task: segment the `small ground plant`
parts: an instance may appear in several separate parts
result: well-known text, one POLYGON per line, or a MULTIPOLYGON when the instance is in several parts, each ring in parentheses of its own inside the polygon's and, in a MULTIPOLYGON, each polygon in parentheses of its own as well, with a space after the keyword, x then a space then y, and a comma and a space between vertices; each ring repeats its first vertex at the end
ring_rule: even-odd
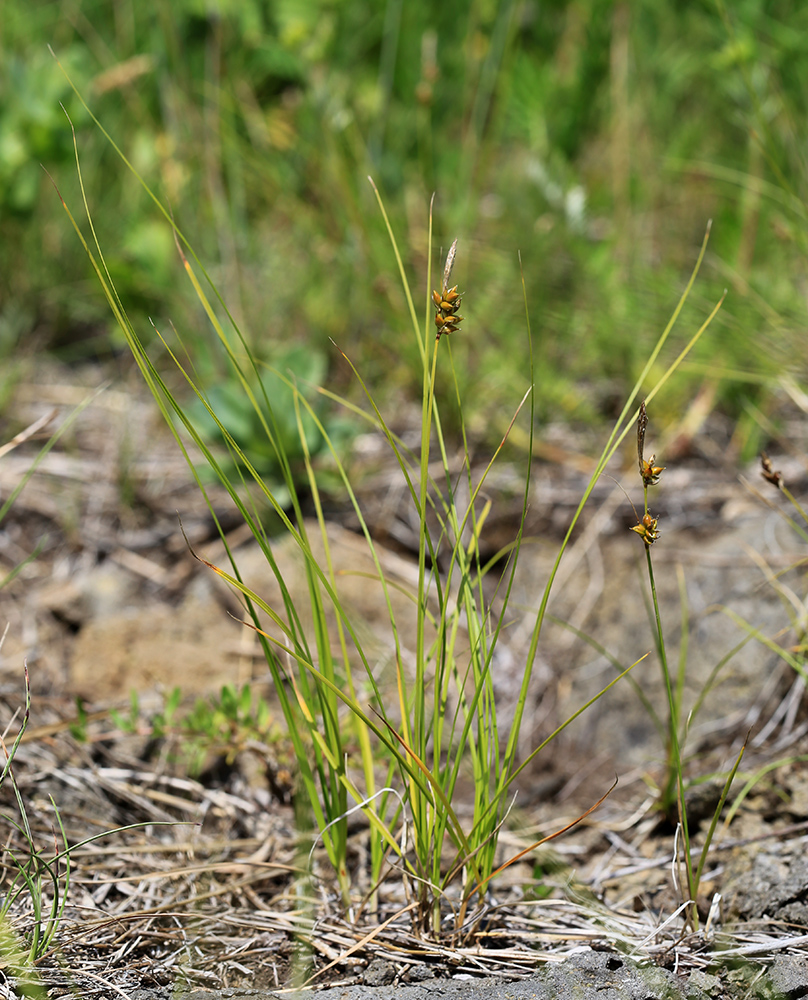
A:
POLYGON ((25 948, 18 946, 18 957, 23 959, 15 972, 22 975, 50 946, 63 917, 70 877, 70 857, 64 830, 58 810, 54 808, 64 851, 57 850, 51 858, 38 844, 30 826, 24 800, 14 777, 13 763, 30 719, 31 697, 27 666, 25 672, 25 707, 17 733, 11 746, 6 745, 4 733, 2 744, 5 762, 0 778, 0 786, 9 781, 18 809, 17 818, 4 817, 5 821, 22 836, 26 855, 8 851, 11 874, 3 888, 0 922, 5 922, 18 900, 24 896, 31 907, 30 923, 27 929, 25 948))
MULTIPOLYGON (((230 764, 239 752, 256 742, 264 745, 275 738, 277 728, 268 702, 245 684, 239 690, 233 685, 224 685, 217 696, 197 698, 190 709, 181 711, 182 689, 176 686, 167 696, 163 708, 147 717, 144 713, 137 692, 132 691, 128 713, 110 710, 110 717, 121 732, 129 734, 147 733, 156 740, 170 739, 174 746, 173 753, 194 777, 198 777, 211 756, 222 755, 230 764)), ((81 739, 86 739, 86 725, 76 735, 81 739)))
MULTIPOLYGON (((7 830, 0 869, 0 957, 4 969, 9 970, 20 996, 36 998, 47 996, 37 972, 37 963, 57 948, 59 929, 65 919, 73 864, 73 856, 87 846, 114 834, 154 825, 150 823, 133 823, 97 833, 75 843, 69 841, 58 805, 50 796, 54 823, 44 835, 34 827, 30 819, 25 797, 15 777, 14 764, 29 724, 32 700, 27 663, 24 672, 25 694, 24 708, 13 742, 9 745, 9 731, 17 720, 15 716, 0 737, 0 749, 5 759, 0 775, 0 790, 5 785, 10 786, 15 814, 0 813, 0 819, 7 830)), ((156 825, 174 825, 159 821, 156 825)))

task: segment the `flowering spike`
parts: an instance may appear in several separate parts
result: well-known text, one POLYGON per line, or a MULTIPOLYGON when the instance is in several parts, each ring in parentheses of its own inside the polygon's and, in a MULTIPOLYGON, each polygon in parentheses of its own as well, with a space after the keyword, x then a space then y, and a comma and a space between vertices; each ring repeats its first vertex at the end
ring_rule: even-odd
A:
POLYGON ((658 519, 652 517, 651 513, 646 513, 643 517, 642 522, 629 528, 641 536, 647 547, 648 547, 661 536, 657 529, 658 519))
POLYGON ((649 486, 658 484, 661 472, 665 471, 665 467, 654 466, 655 455, 651 456, 650 460, 644 460, 644 443, 648 420, 645 401, 640 404, 637 427, 637 446, 639 470, 645 489, 649 486))
POLYGON ((446 258, 441 291, 432 291, 432 299, 436 309, 435 323, 437 330, 437 340, 444 333, 449 334, 457 331, 463 318, 458 312, 462 299, 456 285, 449 289, 449 282, 455 259, 458 240, 454 239, 446 258))
POLYGON ((640 467, 640 473, 645 487, 658 484, 661 472, 665 471, 665 467, 660 467, 653 464, 655 460, 655 455, 652 455, 649 461, 643 461, 640 467))
POLYGON ((451 275, 454 264, 457 248, 458 239, 455 238, 447 254, 444 270, 443 281, 443 286, 444 290, 448 288, 451 275))
POLYGON ((784 489, 784 484, 781 472, 773 470, 771 461, 766 452, 761 453, 762 476, 770 483, 780 490, 784 489))
POLYGON ((640 469, 642 474, 645 435, 648 422, 645 400, 640 403, 637 426, 637 450, 640 469))

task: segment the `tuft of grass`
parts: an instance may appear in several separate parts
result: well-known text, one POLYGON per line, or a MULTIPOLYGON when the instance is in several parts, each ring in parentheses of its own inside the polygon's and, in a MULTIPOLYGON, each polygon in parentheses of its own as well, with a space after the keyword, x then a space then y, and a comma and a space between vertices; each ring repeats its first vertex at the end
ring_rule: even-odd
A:
MULTIPOLYGON (((291 374, 273 369, 272 377, 286 387, 297 432, 303 476, 289 455, 288 410, 280 415, 263 367, 178 226, 128 161, 119 153, 170 225, 185 273, 265 442, 262 451, 273 455, 283 488, 266 479, 227 425, 193 363, 159 328, 154 331, 174 371, 164 373, 127 314, 97 238, 86 194, 84 204, 92 241, 85 240, 67 204, 63 203, 141 372, 204 493, 191 451, 198 453, 229 494, 274 574, 282 598, 273 607, 244 582, 223 533, 228 568, 201 560, 242 595, 246 626, 258 633, 293 749, 298 773, 294 798, 302 827, 310 814, 347 914, 356 913, 347 853, 347 820, 355 808, 362 808, 370 824, 370 908, 393 859, 409 884, 415 925, 430 935, 470 933, 481 919, 487 886, 497 874, 524 854, 502 859, 497 838, 507 815, 513 781, 556 736, 633 668, 628 667, 580 707, 524 760, 516 759, 520 731, 551 590, 569 540, 597 480, 633 426, 640 390, 648 402, 664 387, 718 313, 722 299, 666 368, 657 361, 683 308, 705 255, 709 228, 683 295, 636 379, 572 519, 539 604, 513 719, 506 734, 500 727, 492 674, 520 552, 531 482, 531 462, 526 469, 521 520, 514 540, 500 555, 507 564, 497 589, 496 613, 484 583, 491 566, 481 561, 479 541, 491 504, 483 489, 518 420, 525 418, 531 456, 535 423, 534 371, 531 359, 526 390, 481 476, 474 478, 453 341, 460 330, 460 292, 448 284, 458 243, 451 245, 439 291, 431 291, 432 210, 428 215, 424 317, 420 320, 400 249, 379 190, 371 183, 397 265, 414 347, 421 364, 421 443, 415 455, 403 446, 347 349, 339 351, 367 402, 350 410, 382 434, 405 482, 418 528, 418 579, 412 597, 416 614, 414 634, 404 635, 391 600, 391 587, 349 476, 342 451, 306 388, 291 374), (322 483, 312 444, 313 435, 352 504, 387 607, 395 684, 393 693, 383 687, 348 606, 341 600, 324 509, 322 483), (268 509, 298 548, 305 564, 309 601, 296 605, 277 565, 266 519, 268 509), (460 472, 454 471, 437 387, 442 381, 454 394, 462 445, 460 472), (473 774, 473 810, 467 822, 456 809, 458 780, 466 767, 473 774), (215 425, 229 452, 227 465, 217 457, 195 412, 215 425), (184 403, 169 385, 179 375, 195 399, 194 407, 184 403), (301 481, 315 514, 313 524, 303 516, 301 481), (310 532, 316 532, 324 555, 317 556, 310 532)), ((524 278, 526 344, 532 344, 524 278)), ((595 794, 588 814, 609 793, 595 794)), ((562 834, 572 823, 529 848, 562 834)))
POLYGON ((37 841, 29 821, 25 801, 14 774, 14 761, 28 726, 32 701, 27 663, 24 668, 25 702, 21 720, 12 745, 8 745, 9 730, 14 720, 0 737, 0 745, 5 761, 0 777, 0 787, 6 782, 10 785, 17 808, 17 816, 2 815, 2 819, 19 834, 23 848, 7 847, 2 898, 0 905, 0 948, 4 936, 10 951, 0 953, 7 959, 17 963, 15 973, 24 979, 31 975, 37 961, 53 947, 64 918, 71 878, 71 853, 112 834, 150 826, 151 822, 126 825, 111 831, 103 831, 75 844, 69 844, 57 804, 50 798, 56 824, 53 830, 53 852, 43 848, 37 841), (26 913, 19 932, 12 922, 12 917, 20 907, 26 913))
MULTIPOLYGON (((19 810, 17 818, 6 816, 5 821, 22 836, 27 857, 12 850, 7 851, 13 875, 5 888, 0 908, 0 922, 7 922, 9 914, 21 897, 26 898, 32 910, 24 937, 26 941, 21 967, 15 970, 18 974, 31 967, 50 947, 63 917, 70 877, 69 851, 61 853, 57 850, 53 857, 48 858, 37 844, 29 823, 24 800, 14 776, 13 762, 29 722, 31 703, 30 682, 26 663, 24 675, 25 683, 25 703, 22 719, 12 745, 7 746, 8 731, 0 740, 5 761, 0 777, 0 786, 8 780, 19 810), (62 858, 67 858, 63 869, 60 865, 62 858)), ((67 847, 66 837, 58 810, 52 801, 63 846, 67 847)))
MULTIPOLYGON (((50 858, 36 842, 29 822, 24 799, 15 779, 13 763, 29 722, 31 703, 30 679, 26 662, 24 669, 25 702, 21 721, 13 741, 9 747, 9 731, 15 719, 0 737, 0 744, 5 760, 0 777, 0 786, 9 783, 17 806, 17 817, 4 816, 5 822, 22 838, 23 854, 8 848, 6 852, 10 864, 5 866, 3 891, 0 900, 0 953, 10 964, 15 974, 23 979, 30 978, 34 964, 51 946, 63 918, 70 878, 70 851, 58 809, 52 800, 58 833, 54 830, 56 853, 50 858), (25 931, 19 936, 9 917, 21 899, 27 901, 31 914, 25 931), (63 850, 57 848, 60 836, 63 850)), ((50 450, 96 396, 92 394, 72 412, 50 436, 32 461, 25 474, 0 507, 1 523, 50 450)), ((50 413, 35 421, 0 448, 0 455, 6 454, 46 428, 56 414, 50 413)), ((0 581, 0 588, 9 585, 24 567, 37 558, 45 540, 0 581)), ((31 996, 38 995, 39 986, 34 974, 31 996)))

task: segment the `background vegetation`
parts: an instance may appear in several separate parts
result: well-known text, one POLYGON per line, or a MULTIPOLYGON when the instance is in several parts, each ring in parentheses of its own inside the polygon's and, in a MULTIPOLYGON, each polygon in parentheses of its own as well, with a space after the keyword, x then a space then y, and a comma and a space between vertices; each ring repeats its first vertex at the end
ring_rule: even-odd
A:
POLYGON ((437 6, 424 0, 239 0, 178 0, 153 4, 72 0, 42 5, 6 0, 0 52, 0 352, 6 356, 44 347, 68 359, 107 356, 123 347, 42 166, 52 174, 70 205, 78 204, 71 138, 60 100, 76 125, 86 187, 114 279, 132 319, 174 325, 212 372, 220 366, 198 302, 177 278, 181 268, 170 230, 81 109, 46 47, 50 44, 100 119, 148 183, 169 199, 178 222, 212 273, 259 359, 344 388, 351 380, 328 338, 349 352, 367 381, 392 393, 419 393, 420 375, 392 253, 366 176, 377 181, 419 286, 426 253, 426 205, 437 191, 435 250, 460 237, 457 269, 467 324, 453 343, 469 427, 501 434, 496 415, 524 392, 527 347, 516 249, 522 251, 538 366, 537 418, 587 422, 613 416, 668 317, 694 261, 708 218, 715 219, 708 260, 685 316, 703 316, 728 285, 729 299, 685 373, 658 401, 658 419, 670 423, 698 397, 704 412, 719 405, 736 418, 735 454, 753 451, 758 442, 742 405, 749 397, 766 408, 778 374, 803 368, 800 336, 806 320, 804 123, 808 98, 808 8, 794 0, 741 0, 726 11, 721 0, 687 3, 652 0, 450 0, 437 6))

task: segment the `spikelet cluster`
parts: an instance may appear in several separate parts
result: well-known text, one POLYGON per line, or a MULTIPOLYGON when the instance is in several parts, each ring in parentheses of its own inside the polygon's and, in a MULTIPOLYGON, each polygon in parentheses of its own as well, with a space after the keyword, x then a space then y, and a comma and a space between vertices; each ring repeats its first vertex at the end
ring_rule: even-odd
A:
POLYGON ((455 239, 447 255, 444 271, 441 292, 433 291, 432 297, 436 310, 435 322, 437 330, 436 337, 439 341, 441 334, 457 332, 459 325, 464 319, 458 312, 462 299, 456 285, 450 288, 449 283, 457 249, 457 239, 455 239))
POLYGON ((630 530, 634 531, 641 536, 648 547, 661 536, 658 530, 658 519, 653 517, 649 512, 643 516, 642 521, 635 525, 631 526, 630 530))
POLYGON ((780 490, 784 490, 785 486, 781 472, 774 470, 769 456, 764 452, 761 455, 762 475, 767 481, 780 490))

